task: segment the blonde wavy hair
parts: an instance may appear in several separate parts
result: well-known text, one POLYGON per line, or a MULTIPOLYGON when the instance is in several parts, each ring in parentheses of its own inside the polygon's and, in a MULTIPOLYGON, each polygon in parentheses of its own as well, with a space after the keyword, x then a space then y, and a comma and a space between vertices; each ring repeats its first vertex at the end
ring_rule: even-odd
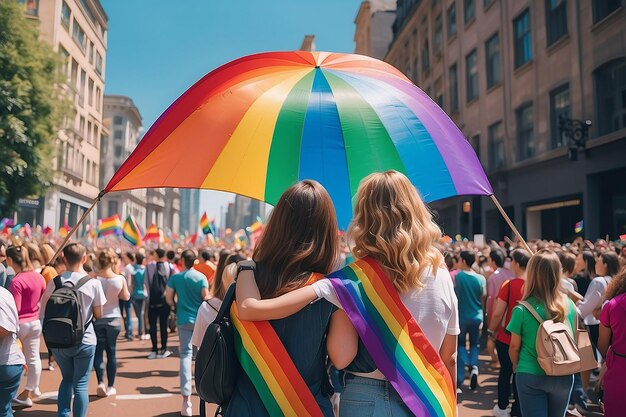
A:
POLYGON ((398 292, 403 293, 412 288, 420 288, 424 285, 420 278, 430 267, 434 272, 443 262, 443 256, 436 246, 441 236, 441 230, 433 220, 432 215, 415 188, 406 176, 394 170, 372 174, 362 180, 357 191, 354 219, 347 232, 348 238, 354 242, 353 254, 358 258, 370 256, 376 260, 385 268, 398 292))

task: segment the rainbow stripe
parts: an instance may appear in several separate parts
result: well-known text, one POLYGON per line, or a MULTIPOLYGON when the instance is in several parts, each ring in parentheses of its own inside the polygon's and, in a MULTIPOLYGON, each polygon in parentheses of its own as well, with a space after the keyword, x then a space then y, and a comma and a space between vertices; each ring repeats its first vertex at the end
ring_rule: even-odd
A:
POLYGON ((261 53, 244 57, 223 65, 203 77, 168 108, 148 131, 135 150, 107 184, 105 191, 118 191, 136 188, 172 187, 210 189, 234 192, 275 205, 284 190, 301 179, 318 180, 328 191, 335 205, 340 228, 345 229, 352 216, 352 200, 362 179, 371 173, 394 169, 406 174, 427 202, 457 195, 491 195, 492 189, 476 154, 464 135, 442 109, 404 75, 390 64, 366 56, 323 52, 294 51, 261 53), (203 149, 189 153, 188 149, 203 149), (165 163, 170 169, 161 169, 165 163))
POLYGON ((284 346, 269 321, 252 322, 239 320, 235 302, 231 308, 231 319, 234 325, 235 345, 236 353, 243 368, 255 387, 270 416, 322 417, 323 413, 313 395, 295 366, 284 346))
POLYGON ((199 225, 202 231, 205 235, 207 235, 212 232, 211 231, 211 226, 207 215, 206 212, 204 212, 199 222, 199 225))
POLYGON ((141 240, 142 242, 140 231, 138 226, 135 220, 132 216, 128 216, 126 219, 122 228, 122 233, 123 237, 133 245, 137 246, 141 245, 141 240))
POLYGON ((162 234, 160 230, 155 224, 151 224, 143 238, 144 241, 155 241, 160 243, 162 235, 162 234))
POLYGON ((451 417, 456 415, 456 391, 448 371, 437 352, 426 338, 419 326, 402 302, 394 286, 376 261, 370 258, 365 258, 327 276, 331 281, 343 308, 351 320, 367 350, 378 368, 392 384, 410 410, 418 417, 451 417))
POLYGON ((116 214, 104 219, 99 220, 98 229, 98 236, 105 236, 113 234, 119 233, 122 225, 119 216, 116 214))

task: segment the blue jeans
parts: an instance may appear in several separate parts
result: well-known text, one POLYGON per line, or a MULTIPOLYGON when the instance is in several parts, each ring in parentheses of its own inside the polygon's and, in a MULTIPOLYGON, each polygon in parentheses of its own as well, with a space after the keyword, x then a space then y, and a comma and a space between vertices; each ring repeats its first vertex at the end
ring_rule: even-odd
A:
POLYGON ((83 344, 70 348, 62 348, 64 349, 53 348, 52 352, 59 366, 62 376, 62 380, 59 387, 58 398, 58 417, 70 417, 70 402, 74 393, 73 412, 73 417, 85 417, 89 401, 88 392, 88 385, 90 373, 93 364, 96 347, 97 346, 83 344))
POLYGON ((178 324, 179 336, 180 358, 180 378, 181 396, 190 396, 192 392, 191 384, 192 378, 192 347, 191 340, 194 328, 194 324, 187 323, 187 324, 178 324))
POLYGON ((94 324, 94 327, 97 338, 97 344, 94 359, 94 367, 98 382, 101 383, 104 381, 104 353, 106 350, 107 358, 106 369, 108 384, 109 387, 113 387, 114 385, 117 368, 116 353, 116 348, 117 338, 120 333, 121 329, 119 322, 119 318, 106 318, 97 320, 94 324))
POLYGON ((522 414, 524 416, 539 417, 563 417, 566 412, 570 395, 574 380, 573 375, 561 376, 556 376, 536 375, 525 373, 517 373, 515 377, 520 403, 522 414))
POLYGON ((138 323, 138 333, 140 337, 145 334, 144 328, 144 324, 145 306, 146 306, 145 299, 132 299, 132 303, 138 323))
POLYGON ((379 380, 347 374, 345 378, 345 386, 340 398, 340 409, 339 416, 344 417, 409 417, 414 415, 408 408, 392 386, 388 381, 379 380))
POLYGON ((119 305, 122 316, 124 319, 125 336, 127 339, 132 338, 132 325, 131 308, 132 304, 130 300, 127 301, 119 300, 119 305))
POLYGON ((14 415, 12 409, 12 401, 16 395, 21 381, 23 369, 23 365, 0 365, 0 417, 11 417, 14 415))
POLYGON ((457 386, 461 386, 465 378, 466 367, 478 366, 479 352, 480 328, 482 321, 481 319, 474 319, 460 324, 460 333, 458 339, 458 354, 459 362, 457 368, 457 386), (469 355, 467 348, 467 339, 469 336, 469 355))

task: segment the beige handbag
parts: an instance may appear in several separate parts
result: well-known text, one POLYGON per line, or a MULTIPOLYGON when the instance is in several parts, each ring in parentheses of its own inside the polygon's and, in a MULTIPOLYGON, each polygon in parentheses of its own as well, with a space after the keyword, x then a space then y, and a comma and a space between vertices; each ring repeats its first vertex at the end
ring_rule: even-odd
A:
POLYGON ((579 358, 580 356, 580 367, 579 372, 582 372, 592 370, 598 368, 598 364, 596 355, 595 350, 592 345, 590 339, 587 329, 580 325, 580 321, 577 320, 578 323, 576 336, 579 358))

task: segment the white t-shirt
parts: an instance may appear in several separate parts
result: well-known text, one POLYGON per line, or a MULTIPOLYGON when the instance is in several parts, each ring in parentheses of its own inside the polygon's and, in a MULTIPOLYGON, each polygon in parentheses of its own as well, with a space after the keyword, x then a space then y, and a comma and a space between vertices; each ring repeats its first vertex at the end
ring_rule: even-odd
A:
POLYGON ((127 284, 128 288, 131 288, 132 277, 135 271, 135 266, 131 263, 127 264, 124 268, 124 272, 123 274, 127 282, 127 284))
MULTIPOLYGON (((400 295, 401 300, 414 318, 433 347, 439 352, 446 334, 453 335, 458 335, 460 331, 458 319, 458 302, 448 269, 439 267, 435 277, 430 270, 422 276, 421 281, 424 287, 411 289, 406 293, 400 295)), ((341 308, 338 298, 330 280, 322 279, 312 285, 319 297, 325 299, 341 308)))
POLYGON ((612 281, 612 276, 607 276, 603 277, 597 277, 592 280, 583 299, 577 305, 581 316, 584 317, 584 323, 587 325, 599 325, 600 321, 593 315, 594 310, 600 306, 606 292, 608 285, 612 281))
POLYGON ((199 348, 201 344, 209 324, 214 321, 221 306, 222 301, 214 297, 205 302, 202 303, 198 311, 195 322, 191 341, 193 345, 199 348))
POLYGON ((12 294, 6 289, 0 286, 0 326, 11 334, 0 338, 0 365, 25 365, 25 359, 23 354, 17 343, 17 335, 19 327, 19 322, 17 308, 12 294))
MULTIPOLYGON (((86 322, 93 319, 93 306, 103 306, 107 300, 100 281, 96 279, 91 279, 81 287, 78 291, 82 308, 83 320, 86 322)), ((70 281, 75 285, 87 274, 84 272, 68 272, 61 274, 62 283, 70 281)), ((44 307, 40 309, 42 320, 45 313, 45 306, 55 287, 54 280, 51 280, 48 284, 41 300, 41 306, 44 307)), ((88 345, 96 345, 97 341, 92 322, 84 334, 82 343, 88 345)))
POLYGON ((107 301, 106 302, 103 307, 103 313, 102 318, 121 318, 121 312, 119 306, 119 295, 123 288, 123 280, 125 279, 122 275, 118 275, 111 278, 105 278, 98 276, 97 279, 101 284, 107 301))

